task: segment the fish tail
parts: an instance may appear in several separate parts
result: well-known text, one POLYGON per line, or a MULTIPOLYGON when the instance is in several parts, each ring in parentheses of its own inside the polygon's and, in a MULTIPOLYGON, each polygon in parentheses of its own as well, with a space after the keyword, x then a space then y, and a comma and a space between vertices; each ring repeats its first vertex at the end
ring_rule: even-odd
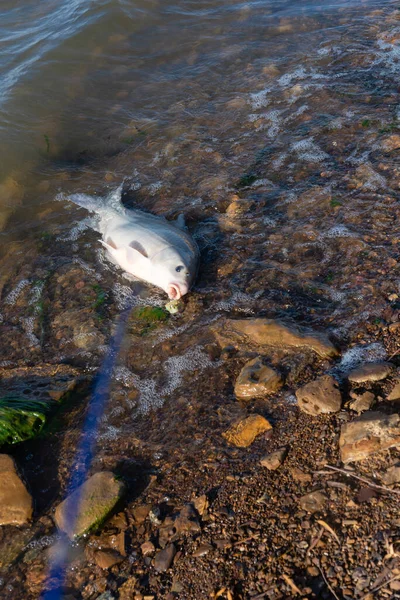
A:
POLYGON ((90 212, 98 214, 100 217, 104 217, 114 212, 122 213, 124 210, 121 202, 122 184, 105 197, 93 196, 86 194, 80 193, 68 195, 62 193, 57 196, 56 199, 61 201, 68 200, 81 207, 84 208, 90 212))

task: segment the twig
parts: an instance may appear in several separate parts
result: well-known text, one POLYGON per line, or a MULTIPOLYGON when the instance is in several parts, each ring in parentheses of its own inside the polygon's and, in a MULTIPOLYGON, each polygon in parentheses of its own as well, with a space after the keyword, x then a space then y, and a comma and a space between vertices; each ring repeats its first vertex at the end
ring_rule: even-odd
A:
POLYGON ((308 556, 312 550, 316 547, 318 543, 321 539, 324 532, 324 529, 325 528, 321 527, 318 535, 315 537, 307 551, 306 555, 308 556))
POLYGON ((389 361, 396 355, 400 353, 400 348, 396 350, 387 360, 389 360, 389 361))
POLYGON ((400 579, 400 574, 397 575, 391 578, 377 587, 373 588, 374 589, 369 590, 369 592, 363 596, 362 596, 361 600, 363 600, 367 598, 371 593, 374 593, 385 587, 391 583, 392 582, 400 579))
POLYGON ((282 572, 282 577, 292 590, 295 594, 299 594, 302 595, 302 591, 301 591, 290 577, 283 573, 282 572))
POLYGON ((325 583, 330 591, 332 593, 336 600, 340 600, 339 598, 332 587, 327 579, 319 562, 318 561, 317 565, 323 578, 325 583))
POLYGON ((325 467, 332 470, 343 474, 349 476, 362 482, 368 485, 369 487, 383 491, 390 494, 400 495, 400 490, 396 490, 388 488, 388 487, 376 484, 365 478, 354 474, 352 472, 329 465, 325 465, 325 467))

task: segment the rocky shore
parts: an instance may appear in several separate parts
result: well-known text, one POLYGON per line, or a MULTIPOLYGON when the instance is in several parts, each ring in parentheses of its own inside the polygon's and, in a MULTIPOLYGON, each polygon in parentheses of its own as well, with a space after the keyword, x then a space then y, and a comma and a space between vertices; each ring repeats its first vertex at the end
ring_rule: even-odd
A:
MULTIPOLYGON (((0 492, 1 520, 0 558, 2 594, 23 593, 25 598, 35 598, 53 586, 47 571, 62 531, 73 540, 65 582, 65 597, 108 600, 115 598, 139 600, 185 598, 257 599, 302 598, 392 598, 400 588, 398 543, 400 478, 400 421, 398 411, 400 372, 395 355, 391 361, 362 361, 348 369, 340 350, 326 334, 273 319, 257 318, 218 319, 206 331, 210 364, 194 388, 185 386, 192 397, 175 397, 170 406, 159 409, 136 422, 135 429, 99 446, 91 474, 82 488, 80 508, 72 530, 68 517, 77 502, 65 493, 77 430, 64 429, 15 448, 15 458, 24 468, 19 476, 13 457, 0 455, 3 474, 0 492), (31 465, 32 454, 41 445, 48 454, 59 448, 59 461, 45 501, 31 465), (151 427, 151 437, 140 434, 151 427)), ((44 364, 42 373, 35 367, 43 399, 48 393, 61 404, 85 378, 78 370, 63 370, 61 392, 56 371, 51 378, 44 364)), ((4 369, 1 385, 20 381, 24 370, 4 369)), ((83 414, 68 408, 66 418, 79 422, 83 414)), ((50 472, 48 457, 41 457, 41 469, 50 472)), ((144 337, 144 347, 155 334, 154 329, 144 337)), ((164 327, 162 319, 154 327, 164 327)))

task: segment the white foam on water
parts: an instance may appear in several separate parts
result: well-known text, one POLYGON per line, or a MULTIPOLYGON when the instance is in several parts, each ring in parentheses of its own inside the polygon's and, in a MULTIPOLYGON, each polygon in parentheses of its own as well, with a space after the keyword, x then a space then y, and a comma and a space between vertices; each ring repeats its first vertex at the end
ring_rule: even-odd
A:
POLYGON ((282 122, 281 113, 283 111, 276 110, 272 110, 264 115, 267 120, 271 123, 270 127, 268 129, 267 134, 271 139, 277 136, 281 129, 282 122))
POLYGON ((229 299, 221 300, 211 306, 214 311, 224 311, 229 312, 233 309, 248 314, 253 314, 255 310, 251 307, 254 304, 255 296, 251 296, 239 291, 235 291, 229 299), (244 303, 249 306, 239 306, 244 303))
POLYGON ((31 316, 32 317, 20 318, 20 322, 31 345, 36 347, 40 346, 39 338, 34 334, 34 330, 36 322, 35 317, 31 316))
POLYGON ((328 129, 331 130, 341 129, 343 126, 344 125, 343 120, 341 117, 337 117, 337 118, 332 120, 328 125, 328 129))
POLYGON ((325 152, 314 142, 314 138, 313 137, 305 139, 293 143, 291 146, 291 150, 295 152, 300 159, 310 161, 308 162, 318 163, 324 160, 329 158, 329 155, 325 152))
MULTIPOLYGON (((400 46, 397 44, 393 44, 383 39, 379 39, 377 43, 378 48, 382 51, 378 56, 378 58, 374 61, 373 65, 379 65, 383 64, 386 68, 392 72, 398 73, 400 69, 400 46)), ((390 36, 399 31, 398 29, 394 29, 388 32, 390 36)))
POLYGON ((262 178, 264 179, 257 179, 256 182, 255 180, 251 186, 253 188, 264 187, 269 186, 267 187, 275 188, 276 186, 273 182, 266 178, 262 178))
POLYGON ((142 298, 135 293, 130 287, 117 282, 114 285, 112 289, 113 296, 119 310, 124 310, 131 307, 140 306, 159 306, 160 300, 156 297, 152 297, 142 298))
POLYGON ((92 267, 82 259, 79 257, 73 257, 72 259, 72 263, 77 264, 87 273, 93 276, 98 280, 102 279, 101 278, 101 274, 99 273, 92 267))
POLYGON ((19 281, 19 282, 16 286, 7 296, 4 301, 5 304, 9 305, 13 305, 16 301, 22 292, 30 283, 28 279, 23 279, 19 281))
POLYGON ((288 153, 281 153, 279 156, 272 161, 271 166, 274 170, 277 170, 281 168, 285 161, 288 155, 286 154, 288 153))
POLYGON ((250 103, 253 109, 256 110, 266 106, 269 104, 268 94, 271 92, 271 88, 267 87, 265 89, 255 93, 251 93, 250 96, 250 103))
POLYGON ((159 190, 162 189, 163 185, 163 184, 160 180, 149 185, 148 188, 150 195, 152 196, 156 195, 159 190))
POLYGON ((94 228, 95 220, 91 217, 87 217, 77 223, 69 232, 63 235, 56 238, 61 241, 77 241, 84 231, 94 228))
POLYGON ((139 393, 139 398, 137 407, 137 411, 141 414, 145 414, 152 410, 160 407, 181 385, 185 374, 189 372, 193 374, 192 382, 207 368, 215 368, 220 366, 220 361, 211 361, 201 346, 189 349, 185 354, 168 358, 163 365, 164 372, 167 376, 167 380, 163 386, 158 386, 155 378, 149 378, 143 379, 136 375, 132 374, 134 385, 139 393), (193 371, 199 371, 196 375, 193 371))
POLYGON ((293 72, 282 75, 278 80, 279 85, 282 87, 287 87, 291 85, 294 81, 311 80, 316 80, 326 78, 323 74, 317 72, 313 69, 307 70, 303 67, 299 67, 293 72))
POLYGON ((370 344, 355 346, 346 351, 342 356, 340 363, 334 369, 344 373, 348 372, 361 363, 378 361, 386 358, 386 351, 383 345, 379 342, 375 342, 370 344))
POLYGON ((27 544, 26 549, 44 549, 54 544, 60 537, 60 536, 58 533, 51 535, 45 535, 37 539, 35 539, 31 541, 27 544))
POLYGON ((120 437, 121 433, 120 429, 112 425, 108 424, 107 425, 104 431, 100 432, 98 437, 102 441, 114 441, 120 437))
POLYGON ((37 283, 31 288, 30 295, 29 304, 34 306, 34 311, 36 314, 40 313, 41 307, 40 309, 39 302, 43 292, 44 286, 44 282, 42 281, 37 283))
POLYGON ((351 237, 356 237, 356 235, 349 230, 345 225, 337 225, 322 233, 320 235, 321 238, 330 238, 351 237))

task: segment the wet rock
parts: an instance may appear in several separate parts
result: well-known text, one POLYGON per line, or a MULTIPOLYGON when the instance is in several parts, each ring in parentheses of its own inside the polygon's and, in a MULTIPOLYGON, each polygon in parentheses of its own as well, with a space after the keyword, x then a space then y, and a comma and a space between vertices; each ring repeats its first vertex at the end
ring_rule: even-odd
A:
POLYGON ((327 498, 322 492, 317 490, 317 491, 312 492, 301 497, 299 500, 300 507, 308 512, 318 512, 323 511, 326 504, 327 498))
POLYGON ((56 315, 52 322, 51 327, 60 343, 61 349, 71 341, 76 348, 88 351, 97 349, 105 343, 105 336, 98 330, 96 318, 89 309, 71 309, 56 315))
POLYGON ((246 364, 242 369, 236 381, 234 390, 237 397, 242 400, 246 400, 270 394, 275 392, 282 387, 283 381, 280 375, 272 368, 263 364, 261 357, 257 357, 246 364))
POLYGON ((13 458, 5 454, 0 454, 0 525, 21 525, 30 521, 33 512, 32 503, 32 498, 17 473, 15 464, 13 458))
POLYGON ((377 411, 368 411, 359 417, 348 423, 342 425, 339 442, 341 459, 344 463, 361 460, 377 452, 387 449, 391 447, 400 445, 400 416, 396 414, 389 415, 381 413, 377 411))
POLYGON ((375 363, 366 363, 360 366, 353 370, 348 374, 348 378, 350 382, 357 383, 361 383, 369 381, 379 381, 385 379, 390 373, 393 368, 393 364, 386 362, 379 362, 375 363))
POLYGON ((385 178, 375 171, 370 163, 364 163, 357 168, 350 184, 350 187, 358 189, 361 188, 373 190, 380 188, 385 187, 386 183, 385 178))
POLYGON ((168 516, 165 519, 162 526, 159 530, 159 543, 162 548, 167 545, 168 542, 177 540, 182 536, 188 534, 195 534, 201 532, 201 527, 195 510, 192 504, 187 504, 178 512, 168 516))
POLYGON ((400 483, 400 463, 398 463, 387 470, 382 477, 382 482, 386 485, 392 485, 398 483, 400 483))
POLYGON ((300 388, 296 392, 299 408, 304 412, 314 416, 336 412, 340 410, 342 402, 341 394, 336 380, 331 375, 324 375, 300 388))
POLYGON ((286 457, 288 451, 287 447, 282 447, 276 451, 269 454, 260 459, 260 464, 265 467, 269 470, 275 470, 279 468, 282 464, 286 457))
POLYGON ((395 384, 393 388, 386 398, 388 401, 392 401, 400 399, 400 380, 396 380, 395 384))
POLYGON ((55 513, 55 521, 58 527, 68 535, 71 539, 79 537, 85 533, 101 525, 113 509, 123 494, 125 489, 123 482, 117 480, 112 472, 103 471, 95 474, 57 506, 55 513))
POLYGON ((123 561, 123 558, 118 552, 110 550, 100 550, 95 553, 94 559, 97 565, 102 569, 108 569, 117 564, 123 561))
POLYGON ((226 432, 222 434, 229 444, 239 447, 248 447, 253 443, 257 436, 265 432, 270 431, 272 432, 272 427, 268 420, 257 414, 253 414, 231 426, 226 432))
POLYGON ((288 349, 297 348, 310 348, 323 357, 329 357, 338 355, 337 350, 327 337, 323 334, 315 332, 302 330, 291 325, 286 325, 280 321, 260 318, 254 319, 222 319, 211 329, 222 347, 233 344, 239 346, 247 343, 251 345, 262 346, 270 346, 288 349))
POLYGON ((22 396, 27 399, 38 400, 46 402, 53 400, 58 401, 76 388, 78 384, 82 382, 83 378, 78 370, 67 365, 59 364, 57 365, 45 363, 30 367, 28 371, 25 367, 19 367, 11 369, 0 368, 0 395, 9 395, 22 396))
POLYGON ((172 564, 174 558, 176 553, 175 547, 173 543, 169 544, 162 550, 157 553, 154 560, 154 565, 155 569, 159 572, 163 572, 169 569, 172 564))
POLYGON ((393 134, 389 136, 384 138, 381 143, 381 147, 384 152, 391 152, 395 150, 400 148, 400 135, 397 134, 393 134))
POLYGON ((359 394, 355 392, 351 392, 350 396, 354 399, 349 402, 349 408, 359 414, 368 410, 371 408, 375 401, 375 395, 371 392, 367 391, 359 394))

